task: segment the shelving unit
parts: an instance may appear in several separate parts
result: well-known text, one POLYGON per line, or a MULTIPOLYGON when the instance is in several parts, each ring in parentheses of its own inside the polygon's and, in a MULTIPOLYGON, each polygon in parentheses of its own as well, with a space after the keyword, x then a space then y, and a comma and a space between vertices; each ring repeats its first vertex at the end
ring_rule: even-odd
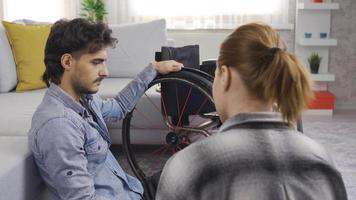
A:
POLYGON ((337 40, 335 39, 330 38, 326 39, 318 39, 314 38, 312 39, 303 38, 299 39, 299 40, 298 44, 302 46, 336 46, 337 44, 337 40))
POLYGON ((312 77, 314 81, 320 81, 318 82, 322 81, 327 82, 335 81, 335 77, 334 74, 329 73, 326 73, 322 74, 312 74, 312 77))
MULTIPOLYGON (((312 77, 316 84, 314 90, 319 91, 327 91, 327 83, 330 82, 335 81, 335 76, 329 72, 328 62, 329 64, 329 47, 338 45, 337 39, 330 36, 330 30, 331 14, 332 10, 336 10, 339 9, 339 4, 331 2, 331 0, 322 0, 325 2, 319 3, 313 3, 312 0, 297 0, 296 11, 295 36, 295 52, 302 60, 309 71, 309 65, 307 61, 310 54, 317 52, 322 58, 318 74, 312 74, 312 77), (305 38, 305 33, 312 33, 312 38, 305 38), (327 33, 327 38, 320 38, 320 33, 327 33)), ((332 110, 328 109, 316 112, 316 110, 309 110, 305 113, 313 114, 314 113, 332 115, 332 110)))

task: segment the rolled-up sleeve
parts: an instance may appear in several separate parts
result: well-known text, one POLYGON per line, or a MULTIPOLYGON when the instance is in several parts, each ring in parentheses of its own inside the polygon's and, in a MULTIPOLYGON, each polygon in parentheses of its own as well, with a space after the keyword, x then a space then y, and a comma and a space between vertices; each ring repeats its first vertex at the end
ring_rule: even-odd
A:
POLYGON ((69 120, 65 118, 55 118, 45 123, 45 125, 40 128, 37 134, 37 147, 41 156, 40 165, 42 173, 46 173, 44 177, 45 181, 52 187, 61 199, 66 200, 78 199, 87 200, 106 200, 106 198, 98 196, 95 193, 94 183, 93 178, 87 169, 87 160, 83 146, 84 146, 85 139, 84 135, 79 127, 69 120))
POLYGON ((124 118, 126 114, 132 110, 146 90, 149 84, 157 75, 157 71, 153 68, 151 64, 142 71, 122 90, 113 98, 101 101, 100 105, 101 111, 105 121, 108 122, 118 121, 120 119, 124 118))

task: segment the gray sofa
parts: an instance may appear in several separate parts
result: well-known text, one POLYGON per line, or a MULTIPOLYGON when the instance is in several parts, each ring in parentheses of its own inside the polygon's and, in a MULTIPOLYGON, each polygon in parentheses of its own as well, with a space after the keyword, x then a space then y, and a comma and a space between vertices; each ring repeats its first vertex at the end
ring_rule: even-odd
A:
MULTIPOLYGON (((11 48, 8 43, 4 29, 0 26, 0 136, 0 200, 16 200, 47 199, 48 197, 43 194, 44 186, 42 181, 37 172, 31 153, 28 148, 27 139, 27 132, 30 127, 32 115, 45 93, 46 89, 41 89, 19 93, 12 90, 16 84, 16 70, 12 55, 11 48)), ((124 25, 115 25, 111 26, 114 37, 118 38, 119 42, 116 48, 108 50, 108 59, 107 63, 110 73, 109 78, 105 79, 102 84, 99 93, 104 99, 112 97, 126 85, 140 71, 150 62, 154 60, 154 52, 160 50, 161 46, 172 45, 172 41, 167 39, 166 28, 166 24, 164 20, 157 20, 148 23, 124 25)), ((115 144, 121 144, 121 122, 109 125, 111 135, 115 144)), ((148 135, 143 133, 136 139, 136 143, 155 143, 160 142, 160 136, 155 138, 148 135)), ((152 89, 150 92, 157 96, 157 101, 159 101, 159 96, 152 89)), ((147 102, 143 99, 140 103, 143 107, 147 102)))

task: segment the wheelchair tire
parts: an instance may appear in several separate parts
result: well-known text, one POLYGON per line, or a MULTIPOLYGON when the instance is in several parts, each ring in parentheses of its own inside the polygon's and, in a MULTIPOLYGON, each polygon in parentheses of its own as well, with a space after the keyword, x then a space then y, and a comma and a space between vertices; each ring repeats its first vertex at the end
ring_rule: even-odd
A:
MULTIPOLYGON (((145 199, 153 199, 155 194, 148 194, 153 192, 149 188, 151 187, 147 181, 148 177, 160 172, 163 168, 164 164, 168 158, 191 143, 204 138, 217 131, 218 126, 221 124, 213 106, 212 87, 213 77, 207 73, 194 69, 184 68, 179 72, 175 72, 164 75, 158 75, 148 86, 141 103, 152 104, 152 111, 138 111, 141 99, 134 109, 124 118, 122 126, 122 134, 123 148, 128 162, 134 174, 143 184, 145 191, 145 199), (164 99, 163 89, 164 84, 176 84, 176 94, 178 90, 177 84, 180 88, 183 84, 189 91, 184 101, 184 106, 180 105, 172 107, 177 107, 179 116, 173 124, 173 117, 167 114, 167 103, 164 99), (146 145, 136 145, 133 141, 135 138, 134 130, 146 130, 151 128, 149 127, 146 128, 136 124, 144 123, 149 124, 154 124, 157 122, 146 123, 159 120, 158 124, 165 124, 166 126, 158 126, 157 130, 161 132, 160 137, 163 137, 161 143, 146 145), (147 158, 147 151, 153 151, 152 153, 160 151, 164 157, 158 161, 153 160, 158 156, 152 156, 152 158, 147 158), (200 98, 194 102, 188 102, 195 93, 200 94, 195 96, 200 98), (146 157, 142 158, 138 152, 140 148, 145 150, 146 157), (161 86, 161 94, 157 94, 157 86, 161 86), (159 112, 156 117, 150 113, 159 112), (191 106, 191 111, 186 111, 188 106, 191 106), (152 171, 145 168, 156 168, 152 171), (157 102, 161 103, 160 110, 157 102), (160 115, 162 115, 162 123, 160 120, 160 115), (156 167, 154 162, 159 162, 156 167), (189 113, 188 117, 183 113, 189 113), (149 116, 142 116, 140 114, 149 116)), ((174 104, 179 104, 178 97, 174 104)))

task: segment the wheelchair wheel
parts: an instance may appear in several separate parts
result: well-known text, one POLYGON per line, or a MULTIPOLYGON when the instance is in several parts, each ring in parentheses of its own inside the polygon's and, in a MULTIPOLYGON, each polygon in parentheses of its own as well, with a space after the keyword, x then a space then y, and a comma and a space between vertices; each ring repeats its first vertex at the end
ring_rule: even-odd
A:
POLYGON ((123 147, 130 166, 134 174, 140 179, 144 186, 146 191, 148 186, 146 179, 161 171, 166 161, 176 152, 184 148, 190 144, 207 137, 217 131, 220 121, 215 111, 212 95, 212 82, 213 78, 210 75, 198 70, 184 68, 182 71, 158 76, 149 84, 148 88, 133 110, 123 119, 122 131, 123 147))

